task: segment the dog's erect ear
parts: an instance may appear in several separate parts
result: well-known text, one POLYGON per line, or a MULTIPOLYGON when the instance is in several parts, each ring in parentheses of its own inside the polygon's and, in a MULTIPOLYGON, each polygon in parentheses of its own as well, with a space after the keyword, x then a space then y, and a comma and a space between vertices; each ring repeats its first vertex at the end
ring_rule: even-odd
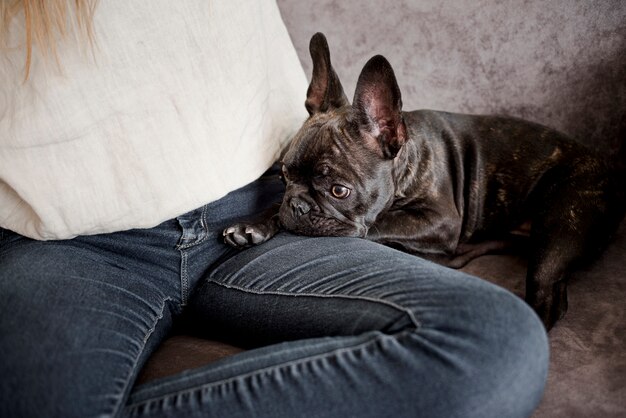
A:
POLYGON ((360 129, 375 138, 383 156, 387 158, 394 158, 406 141, 406 128, 402 116, 402 105, 401 94, 391 65, 383 56, 377 55, 369 60, 364 67, 358 79, 353 105, 357 113, 360 129))
POLYGON ((341 107, 349 103, 341 84, 331 64, 329 48, 325 36, 321 33, 316 33, 311 39, 309 48, 313 64, 312 80, 307 91, 307 97, 305 106, 310 115, 320 112, 325 112, 331 109, 341 107))

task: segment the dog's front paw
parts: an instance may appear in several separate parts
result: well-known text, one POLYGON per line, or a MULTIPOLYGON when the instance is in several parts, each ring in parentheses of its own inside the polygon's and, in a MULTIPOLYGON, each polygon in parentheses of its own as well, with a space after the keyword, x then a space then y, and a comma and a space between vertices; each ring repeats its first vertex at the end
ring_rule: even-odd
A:
POLYGON ((256 224, 246 223, 239 223, 224 229, 223 234, 225 243, 236 248, 245 248, 263 243, 271 238, 276 234, 277 230, 276 226, 271 222, 269 223, 260 223, 256 224))

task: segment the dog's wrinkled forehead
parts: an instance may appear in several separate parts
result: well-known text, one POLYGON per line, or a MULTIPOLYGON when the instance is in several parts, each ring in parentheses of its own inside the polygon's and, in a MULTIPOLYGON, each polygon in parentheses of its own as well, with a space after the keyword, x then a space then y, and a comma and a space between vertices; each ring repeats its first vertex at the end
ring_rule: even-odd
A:
POLYGON ((283 158, 283 162, 288 170, 293 171, 297 170, 306 175, 311 173, 325 163, 324 159, 334 159, 346 154, 346 147, 351 141, 352 134, 350 134, 351 126, 350 119, 344 114, 336 114, 336 112, 329 112, 311 116, 304 124, 294 138, 283 158))

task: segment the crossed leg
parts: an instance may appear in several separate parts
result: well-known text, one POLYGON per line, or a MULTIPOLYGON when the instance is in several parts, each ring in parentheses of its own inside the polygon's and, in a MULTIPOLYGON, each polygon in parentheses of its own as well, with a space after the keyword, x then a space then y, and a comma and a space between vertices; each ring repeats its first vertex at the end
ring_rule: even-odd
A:
POLYGON ((132 415, 244 417, 312 416, 371 417, 391 416, 470 417, 528 416, 539 402, 546 378, 548 357, 545 330, 534 313, 523 301, 508 292, 484 281, 365 240, 345 238, 306 238, 280 234, 263 245, 245 250, 213 266, 190 302, 189 310, 200 331, 252 349, 187 373, 139 386, 132 394, 126 412, 132 415))

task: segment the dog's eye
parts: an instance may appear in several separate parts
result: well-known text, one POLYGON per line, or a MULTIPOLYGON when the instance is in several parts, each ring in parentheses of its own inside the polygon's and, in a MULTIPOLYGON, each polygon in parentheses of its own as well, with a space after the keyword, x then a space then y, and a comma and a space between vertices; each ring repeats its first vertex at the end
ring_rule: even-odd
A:
POLYGON ((348 197, 351 191, 352 190, 342 185, 341 185, 336 184, 332 186, 331 191, 332 195, 337 198, 340 199, 344 199, 348 197))

